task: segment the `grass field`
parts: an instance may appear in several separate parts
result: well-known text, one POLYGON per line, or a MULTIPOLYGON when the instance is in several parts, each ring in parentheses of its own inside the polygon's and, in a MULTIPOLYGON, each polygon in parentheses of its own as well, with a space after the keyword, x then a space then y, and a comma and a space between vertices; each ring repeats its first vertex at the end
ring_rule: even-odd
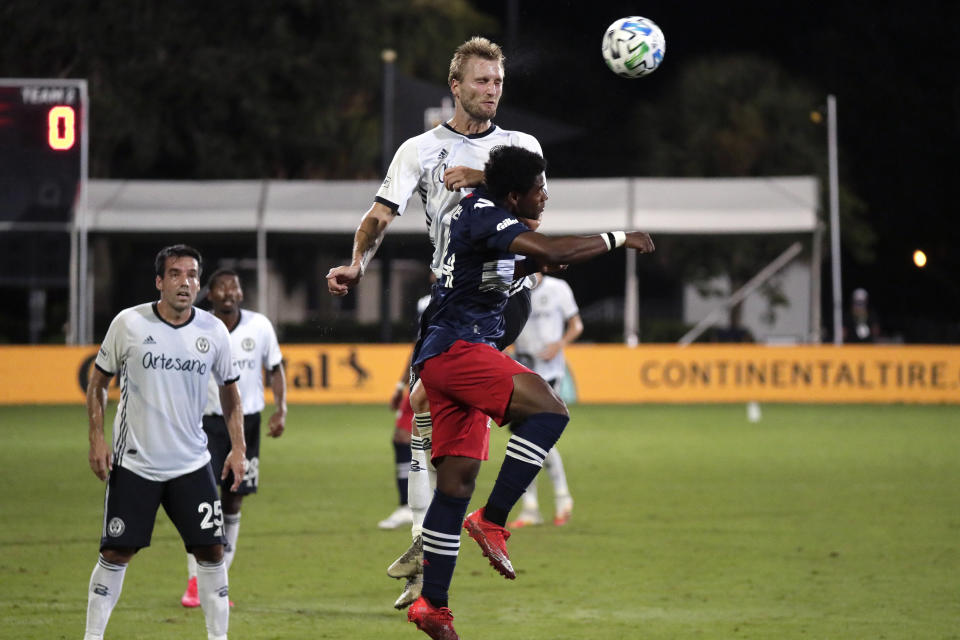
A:
MULTIPOLYGON (((561 443, 575 504, 574 519, 566 528, 547 526, 517 531, 508 544, 520 577, 512 583, 497 576, 465 535, 450 597, 458 631, 464 639, 715 639, 740 638, 813 639, 960 639, 960 406, 764 406, 762 422, 747 423, 743 405, 724 406, 572 407, 572 421, 561 443)), ((374 524, 394 507, 390 414, 385 407, 291 407, 287 435, 263 444, 260 494, 246 502, 236 560, 231 573, 231 639, 426 638, 390 606, 403 585, 385 576, 385 567, 409 544, 408 531, 379 532, 374 524)), ((85 414, 82 407, 0 407, 0 638, 82 638, 88 580, 97 556, 103 488, 87 467, 85 414)), ((161 511, 151 547, 138 554, 128 570, 122 596, 107 630, 107 638, 172 639, 205 637, 201 612, 179 607, 186 574, 182 544, 161 511)), ((502 457, 506 434, 497 431, 472 504, 483 504, 502 457)), ((541 485, 541 502, 551 516, 549 487, 541 485)))

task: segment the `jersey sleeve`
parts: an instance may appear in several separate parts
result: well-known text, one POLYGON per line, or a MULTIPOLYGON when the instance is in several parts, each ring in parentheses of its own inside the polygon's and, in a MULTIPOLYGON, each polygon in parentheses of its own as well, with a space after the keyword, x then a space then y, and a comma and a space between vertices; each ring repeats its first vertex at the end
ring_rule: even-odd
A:
POLYGON ((123 336, 125 332, 125 323, 122 313, 113 319, 101 345, 95 361, 96 368, 106 375, 111 377, 119 371, 122 364, 124 347, 123 342, 123 336))
POLYGON ((558 305, 562 312, 564 320, 568 320, 579 313, 579 309, 576 302, 571 288, 567 282, 557 278, 558 285, 557 289, 558 299, 558 305))
POLYGON ((271 322, 265 316, 263 319, 263 330, 266 348, 263 350, 262 365, 264 369, 271 370, 278 366, 282 360, 282 356, 275 331, 271 322))
POLYGON ((408 201, 416 189, 421 177, 421 170, 418 150, 415 138, 410 138, 401 145, 395 154, 382 184, 376 195, 375 200, 396 211, 397 215, 402 215, 404 211, 408 201))
MULTIPOLYGON (((534 136, 521 132, 515 132, 516 137, 515 146, 519 146, 535 153, 543 157, 543 152, 540 143, 534 136)), ((544 189, 547 190, 547 184, 546 175, 544 171, 544 189)))
POLYGON ((217 323, 220 325, 215 328, 216 334, 217 346, 216 357, 212 364, 212 370, 213 378, 220 387, 237 381, 240 377, 238 369, 233 359, 231 351, 229 335, 226 328, 222 323, 217 323))

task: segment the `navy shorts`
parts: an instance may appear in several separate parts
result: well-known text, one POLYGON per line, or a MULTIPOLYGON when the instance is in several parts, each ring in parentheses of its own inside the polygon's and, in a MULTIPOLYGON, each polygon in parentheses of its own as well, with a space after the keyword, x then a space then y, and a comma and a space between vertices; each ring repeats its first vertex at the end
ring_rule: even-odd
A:
POLYGON ((229 473, 225 480, 219 480, 227 456, 232 448, 225 420, 221 415, 204 415, 202 421, 204 430, 208 438, 208 449, 211 455, 211 465, 215 479, 220 485, 221 491, 241 495, 257 493, 259 476, 258 472, 259 460, 261 415, 257 413, 244 415, 244 433, 246 444, 246 457, 248 461, 247 470, 243 481, 235 492, 229 492, 233 482, 233 473, 229 473))
POLYGON ((107 482, 103 527, 100 549, 123 548, 139 549, 150 545, 158 507, 162 506, 180 534, 188 551, 193 547, 224 544, 221 505, 211 468, 208 464, 195 471, 167 481, 148 480, 127 469, 117 466, 110 472, 107 482))

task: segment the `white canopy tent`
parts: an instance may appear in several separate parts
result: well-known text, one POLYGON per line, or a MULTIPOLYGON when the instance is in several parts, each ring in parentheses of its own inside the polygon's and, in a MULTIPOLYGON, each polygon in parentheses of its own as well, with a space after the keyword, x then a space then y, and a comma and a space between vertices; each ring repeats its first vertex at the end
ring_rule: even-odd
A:
MULTIPOLYGON (((175 230, 190 232, 253 232, 257 234, 258 280, 266 283, 266 234, 273 232, 292 232, 352 235, 380 185, 373 181, 146 181, 89 180, 86 211, 77 211, 77 224, 84 232, 145 233, 175 230)), ((655 234, 807 233, 817 232, 818 189, 815 177, 791 177, 699 179, 680 178, 549 179, 548 184, 550 199, 542 230, 549 233, 586 234, 618 229, 640 229, 655 234)), ((636 336, 638 309, 635 255, 628 253, 625 295, 625 339, 636 336)), ((404 215, 391 226, 390 233, 422 234, 425 226, 421 203, 415 194, 404 215)), ((90 313, 91 301, 84 278, 78 278, 78 307, 90 313)), ((819 259, 815 259, 812 276, 818 291, 819 259)), ((260 309, 265 307, 266 287, 258 287, 260 309)), ((91 335, 81 337, 90 342, 91 335)))

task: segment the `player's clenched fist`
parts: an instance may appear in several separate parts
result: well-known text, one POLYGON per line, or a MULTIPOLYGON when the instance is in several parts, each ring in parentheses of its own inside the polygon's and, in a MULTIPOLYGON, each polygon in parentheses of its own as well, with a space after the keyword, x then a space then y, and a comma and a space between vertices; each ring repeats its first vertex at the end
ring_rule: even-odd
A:
POLYGON ((626 246, 637 250, 641 253, 652 253, 655 249, 653 241, 649 234, 645 232, 635 231, 631 231, 626 234, 626 246))

